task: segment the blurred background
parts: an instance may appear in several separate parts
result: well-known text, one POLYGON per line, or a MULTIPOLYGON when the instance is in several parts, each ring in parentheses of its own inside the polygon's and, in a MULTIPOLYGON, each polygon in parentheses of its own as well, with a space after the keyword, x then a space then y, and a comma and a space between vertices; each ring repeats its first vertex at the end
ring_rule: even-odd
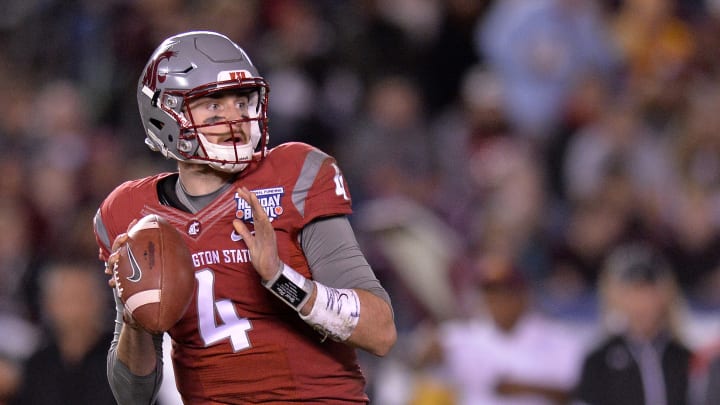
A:
MULTIPOLYGON (((152 50, 167 36, 191 29, 208 29, 224 33, 241 45, 270 84, 270 145, 293 140, 311 143, 337 158, 349 183, 355 211, 351 219, 371 265, 392 296, 400 337, 396 347, 386 360, 362 356, 371 396, 376 404, 451 403, 459 390, 432 369, 415 361, 434 332, 453 322, 487 321, 491 316, 477 277, 499 258, 515 271, 528 292, 530 308, 567 332, 569 384, 575 384, 584 355, 606 331, 599 283, 606 258, 615 247, 640 240, 658 250, 670 266, 679 290, 677 335, 693 353, 689 377, 702 382, 720 341, 720 6, 719 0, 307 0, 5 0, 0 18, 0 242, 0 403, 22 387, 29 359, 59 335, 41 289, 45 275, 57 267, 96 267, 98 278, 104 278, 92 231, 92 217, 103 198, 122 181, 173 169, 175 164, 147 150, 136 104, 136 82, 152 50)), ((73 365, 73 357, 61 356, 58 362, 73 365)), ((112 310, 104 323, 112 328, 112 310)))

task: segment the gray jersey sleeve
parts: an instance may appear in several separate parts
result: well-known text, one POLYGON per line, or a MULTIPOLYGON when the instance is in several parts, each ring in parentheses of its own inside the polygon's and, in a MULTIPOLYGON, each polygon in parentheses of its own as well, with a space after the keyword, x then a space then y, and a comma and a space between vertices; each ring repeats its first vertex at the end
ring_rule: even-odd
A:
POLYGON ((123 306, 116 294, 115 298, 117 313, 115 323, 114 336, 108 353, 107 362, 107 375, 110 386, 118 405, 154 404, 156 400, 162 378, 162 369, 163 365, 162 352, 162 335, 157 335, 153 336, 153 341, 155 349, 157 363, 155 371, 149 375, 145 376, 137 376, 131 373, 127 366, 121 362, 117 360, 117 348, 119 341, 120 334, 124 325, 122 316, 123 310, 123 306))
POLYGON ((304 227, 300 236, 300 241, 312 273, 313 279, 327 286, 337 288, 350 288, 366 290, 390 303, 390 297, 378 280, 359 247, 350 223, 345 215, 315 220, 304 227))

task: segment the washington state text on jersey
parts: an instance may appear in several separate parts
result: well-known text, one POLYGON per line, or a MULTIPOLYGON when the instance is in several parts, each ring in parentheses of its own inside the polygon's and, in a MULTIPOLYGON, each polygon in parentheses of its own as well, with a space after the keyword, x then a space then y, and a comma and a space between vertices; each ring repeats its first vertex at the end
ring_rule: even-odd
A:
POLYGON ((202 251, 191 254, 194 267, 198 268, 209 265, 223 263, 246 263, 250 262, 250 255, 248 249, 225 249, 221 250, 210 250, 202 251))

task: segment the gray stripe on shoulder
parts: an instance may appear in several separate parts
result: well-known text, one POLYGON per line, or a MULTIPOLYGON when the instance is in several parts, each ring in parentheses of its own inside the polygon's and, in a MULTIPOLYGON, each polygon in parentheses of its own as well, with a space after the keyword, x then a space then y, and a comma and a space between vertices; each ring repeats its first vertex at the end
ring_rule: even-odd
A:
POLYGON ((292 201, 299 213, 304 216, 305 201, 310 188, 314 182, 321 167, 323 161, 330 156, 316 149, 312 149, 307 155, 304 162, 299 176, 293 189, 292 197, 292 201))
POLYGON ((107 250, 111 250, 111 244, 109 236, 106 228, 103 222, 102 223, 102 219, 99 208, 96 213, 93 221, 95 230, 100 240, 105 246, 107 250))

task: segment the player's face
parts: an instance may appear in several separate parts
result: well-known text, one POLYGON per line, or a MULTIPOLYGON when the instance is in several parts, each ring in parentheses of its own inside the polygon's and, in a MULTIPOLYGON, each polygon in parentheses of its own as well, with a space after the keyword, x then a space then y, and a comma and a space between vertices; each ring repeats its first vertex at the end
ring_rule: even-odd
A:
POLYGON ((498 284, 496 285, 486 286, 482 288, 482 293, 485 305, 494 322, 503 330, 511 330, 525 311, 527 304, 527 298, 523 288, 511 285, 498 284))
POLYGON ((217 144, 244 144, 250 141, 250 108, 254 109, 257 104, 257 98, 256 93, 222 92, 192 100, 189 104, 190 115, 196 126, 201 126, 200 130, 210 142, 217 144))
POLYGON ((659 282, 655 284, 640 283, 636 284, 624 284, 619 287, 618 292, 618 303, 627 318, 630 328, 638 334, 647 337, 652 337, 660 329, 664 328, 664 323, 669 316, 673 293, 672 285, 668 282, 659 282))

